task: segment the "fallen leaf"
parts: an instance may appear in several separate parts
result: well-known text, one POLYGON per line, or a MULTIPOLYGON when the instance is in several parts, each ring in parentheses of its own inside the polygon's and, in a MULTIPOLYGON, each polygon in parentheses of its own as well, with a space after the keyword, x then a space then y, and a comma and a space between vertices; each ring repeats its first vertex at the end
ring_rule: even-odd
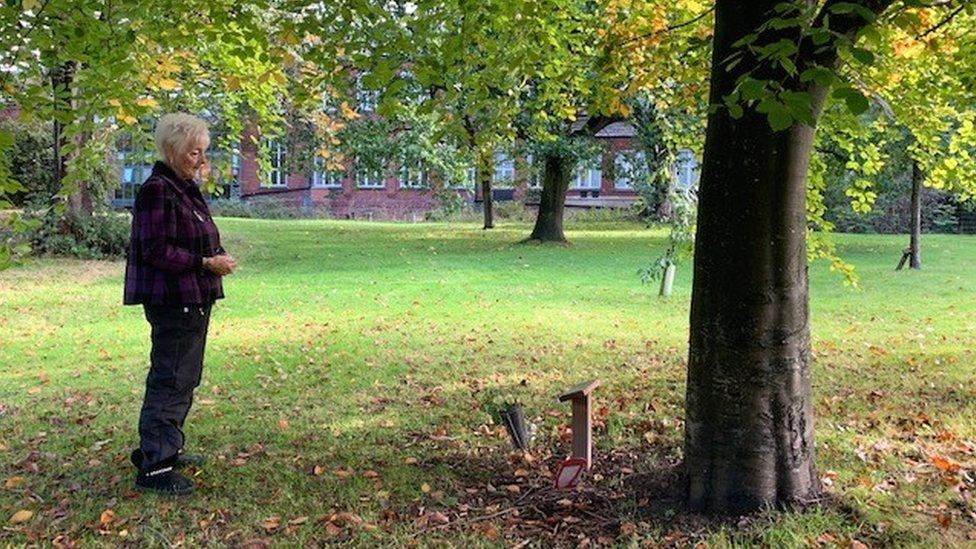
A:
POLYGON ((429 513, 429 517, 430 521, 439 524, 447 524, 451 521, 446 515, 438 511, 433 511, 429 513))
POLYGON ((304 516, 290 520, 288 523, 290 525, 300 525, 306 523, 310 517, 304 516))
POLYGON ((100 514, 99 523, 102 528, 104 529, 108 529, 115 519, 115 514, 113 510, 107 509, 100 514))
POLYGON ((431 487, 427 483, 423 483, 421 486, 421 492, 425 493, 425 494, 430 492, 431 491, 431 487))
POLYGON ((24 480, 23 477, 18 476, 14 476, 7 479, 4 484, 4 489, 12 489, 16 488, 22 484, 24 480))
POLYGON ((280 526, 280 518, 276 516, 272 516, 262 521, 261 525, 266 531, 271 532, 279 528, 280 526))
POLYGON ((289 421, 283 418, 278 421, 278 425, 279 429, 283 431, 289 429, 290 425, 289 421))
POLYGON ((941 471, 946 472, 955 472, 959 470, 960 466, 959 464, 941 456, 937 455, 933 455, 931 459, 933 464, 941 471))
POLYGON ((520 487, 517 485, 505 485, 505 490, 511 493, 520 493, 521 491, 520 487))
POLYGON ((29 521, 33 516, 33 512, 28 510, 19 510, 10 517, 9 522, 13 524, 19 524, 29 521))
POLYGON ((313 468, 313 473, 315 476, 319 476, 323 474, 326 470, 324 466, 319 465, 315 465, 313 468))
POLYGON ((636 525, 631 522, 623 522, 620 526, 620 531, 622 535, 629 536, 633 536, 636 532, 636 525))

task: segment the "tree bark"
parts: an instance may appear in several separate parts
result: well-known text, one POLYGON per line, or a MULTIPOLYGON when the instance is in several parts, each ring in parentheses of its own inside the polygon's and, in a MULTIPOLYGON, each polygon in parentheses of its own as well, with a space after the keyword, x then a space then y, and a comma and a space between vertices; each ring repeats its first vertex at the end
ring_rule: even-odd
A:
POLYGON ((568 163, 564 158, 555 154, 546 154, 544 158, 543 180, 539 208, 534 228, 528 240, 536 240, 544 242, 567 242, 563 228, 563 218, 566 196, 569 186, 571 174, 568 163))
POLYGON ((492 179, 494 170, 492 153, 482 153, 480 156, 478 175, 482 192, 484 217, 484 224, 483 229, 487 230, 494 228, 493 206, 492 179))
POLYGON ((921 230, 921 196, 922 184, 924 180, 924 175, 917 161, 913 161, 912 167, 911 219, 911 231, 909 252, 910 256, 909 265, 910 269, 922 269, 920 248, 921 230))
MULTIPOLYGON (((77 155, 87 138, 85 134, 76 135, 74 139, 74 152, 69 155, 64 154, 63 150, 69 141, 63 130, 62 120, 68 117, 73 108, 71 97, 74 79, 75 67, 73 63, 69 62, 52 69, 51 76, 52 95, 54 108, 54 167, 55 182, 59 189, 63 187, 70 155, 77 155)), ((67 210, 73 219, 84 218, 92 215, 94 207, 88 183, 80 180, 75 183, 75 187, 67 198, 67 210)), ((62 223, 61 232, 70 232, 74 230, 70 223, 62 223)))
MULTIPOLYGON (((696 511, 719 513, 747 512, 768 505, 783 505, 816 499, 821 491, 815 468, 811 387, 805 201, 805 182, 815 129, 799 123, 787 131, 773 132, 765 116, 748 107, 739 120, 722 107, 709 115, 699 196, 686 402, 685 467, 687 502, 696 511)), ((710 101, 715 106, 732 90, 745 66, 729 72, 721 62, 734 51, 732 43, 761 26, 778 0, 742 2, 720 0, 717 5, 710 101)), ((813 89, 817 113, 825 90, 813 89)))

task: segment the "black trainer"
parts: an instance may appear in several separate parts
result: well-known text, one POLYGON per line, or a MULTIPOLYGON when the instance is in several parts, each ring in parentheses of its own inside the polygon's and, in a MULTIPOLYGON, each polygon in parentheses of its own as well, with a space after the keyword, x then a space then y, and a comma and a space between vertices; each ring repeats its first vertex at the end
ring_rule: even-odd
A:
MULTIPOLYGON (((179 453, 173 465, 176 469, 182 469, 191 466, 202 466, 206 461, 205 456, 197 454, 185 454, 179 453)), ((136 448, 130 455, 130 461, 137 469, 141 469, 141 466, 144 460, 144 456, 140 448, 136 448)))
POLYGON ((195 490, 195 484, 188 478, 177 472, 172 464, 158 467, 153 470, 140 472, 136 478, 135 489, 141 492, 150 492, 170 496, 182 496, 192 494, 195 490))

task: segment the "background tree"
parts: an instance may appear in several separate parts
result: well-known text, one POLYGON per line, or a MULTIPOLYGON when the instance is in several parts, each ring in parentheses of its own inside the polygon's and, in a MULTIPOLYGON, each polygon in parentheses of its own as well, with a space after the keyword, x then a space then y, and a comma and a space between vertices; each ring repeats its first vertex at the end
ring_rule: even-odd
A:
MULTIPOLYGON (((239 129, 246 117, 270 118, 274 84, 283 82, 276 46, 267 43, 275 13, 260 9, 261 5, 235 2, 168 2, 144 4, 49 0, 5 4, 0 11, 0 64, 7 69, 0 73, 0 93, 5 104, 17 106, 22 119, 53 122, 55 159, 51 168, 59 188, 51 216, 44 216, 45 222, 58 223, 69 232, 75 225, 64 220, 90 218, 114 179, 95 176, 111 162, 116 138, 121 130, 148 140, 151 118, 173 105, 208 104, 212 118, 217 111, 239 129)), ((18 238, 16 230, 6 236, 0 262, 7 261, 18 238)), ((7 191, 20 187, 5 171, 0 172, 0 190, 7 191)), ((0 138, 0 146, 9 146, 10 134, 0 138)))

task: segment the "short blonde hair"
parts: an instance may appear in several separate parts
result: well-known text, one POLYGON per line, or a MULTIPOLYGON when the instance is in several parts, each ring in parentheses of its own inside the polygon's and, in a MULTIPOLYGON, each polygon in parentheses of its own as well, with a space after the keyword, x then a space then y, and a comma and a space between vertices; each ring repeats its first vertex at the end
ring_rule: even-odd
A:
POLYGON ((198 117, 185 113, 166 113, 158 120, 155 131, 155 142, 157 150, 163 159, 168 163, 176 159, 170 158, 171 153, 178 154, 187 150, 192 144, 194 139, 202 135, 209 139, 209 129, 207 123, 198 117))

